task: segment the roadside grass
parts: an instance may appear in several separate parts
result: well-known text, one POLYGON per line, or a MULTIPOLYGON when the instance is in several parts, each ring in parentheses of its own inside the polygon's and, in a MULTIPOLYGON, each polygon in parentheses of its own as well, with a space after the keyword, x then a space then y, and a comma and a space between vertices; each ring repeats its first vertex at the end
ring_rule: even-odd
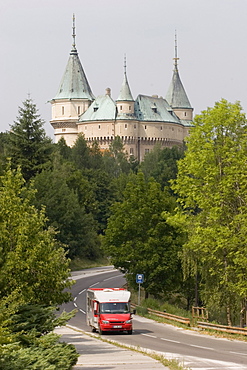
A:
MULTIPOLYGON (((188 330, 193 330, 201 333, 206 335, 213 336, 219 338, 223 338, 231 340, 238 340, 242 341, 247 342, 247 336, 239 334, 233 334, 219 331, 210 329, 205 329, 197 328, 195 324, 189 327, 185 324, 157 316, 148 312, 147 307, 141 306, 137 306, 136 309, 136 313, 141 316, 148 318, 160 323, 168 324, 181 328, 188 330)), ((185 317, 190 317, 187 315, 179 315, 185 317)), ((151 308, 153 307, 148 307, 151 308)))
POLYGON ((87 269, 97 267, 108 266, 109 264, 109 260, 106 258, 101 258, 93 261, 88 259, 81 259, 77 258, 70 261, 70 267, 71 271, 78 271, 83 269, 87 269))
POLYGON ((95 334, 96 335, 86 333, 86 334, 98 339, 99 339, 104 342, 115 345, 117 347, 118 347, 126 349, 143 354, 143 355, 148 356, 158 361, 171 370, 191 370, 187 367, 184 367, 178 360, 174 359, 169 360, 167 359, 163 356, 155 353, 151 351, 147 351, 143 350, 138 347, 125 345, 117 342, 113 340, 106 339, 99 335, 95 334))

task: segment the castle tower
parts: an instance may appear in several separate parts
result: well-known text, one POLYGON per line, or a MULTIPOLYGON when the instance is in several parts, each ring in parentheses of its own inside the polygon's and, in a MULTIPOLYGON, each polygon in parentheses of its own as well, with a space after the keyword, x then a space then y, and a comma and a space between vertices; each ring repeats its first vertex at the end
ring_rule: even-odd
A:
POLYGON ((187 121, 191 122, 193 119, 193 108, 192 108, 184 88, 179 75, 178 68, 178 62, 179 58, 177 56, 177 39, 175 33, 175 49, 174 68, 172 80, 169 87, 166 97, 167 102, 172 108, 174 112, 179 118, 179 119, 183 121, 187 121))
POLYGON ((57 143, 62 136, 66 141, 68 146, 72 146, 76 140, 78 133, 77 124, 79 116, 86 111, 94 99, 95 99, 88 82, 78 55, 75 42, 75 18, 73 14, 73 43, 68 62, 57 93, 55 97, 51 100, 52 108, 52 118, 50 122, 54 129, 55 141, 57 143))
POLYGON ((134 101, 127 78, 126 67, 126 58, 125 56, 124 63, 124 77, 119 96, 118 97, 116 101, 118 113, 119 115, 124 114, 134 114, 134 101))

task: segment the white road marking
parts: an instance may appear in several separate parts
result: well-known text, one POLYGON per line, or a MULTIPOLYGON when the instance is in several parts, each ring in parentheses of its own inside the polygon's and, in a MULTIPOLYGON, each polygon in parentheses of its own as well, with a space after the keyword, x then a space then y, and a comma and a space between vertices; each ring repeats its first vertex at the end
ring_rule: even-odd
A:
POLYGON ((243 353, 230 351, 230 353, 236 354, 244 356, 247 356, 247 353, 243 353))
POLYGON ((107 278, 102 281, 106 281, 117 278, 117 277, 124 276, 122 274, 120 275, 115 276, 108 278, 107 278))
POLYGON ((79 291, 79 295, 83 293, 86 289, 83 289, 80 293, 79 291))
POLYGON ((146 336, 153 338, 157 338, 156 339, 158 338, 155 336, 143 333, 140 334, 146 336))
POLYGON ((195 345, 191 345, 193 344, 189 345, 189 346, 199 348, 201 349, 214 350, 214 348, 206 347, 195 345))
POLYGON ((96 283, 91 285, 90 287, 92 287, 99 284, 99 282, 96 283))
POLYGON ((86 312, 84 310, 80 309, 79 310, 84 314, 86 314, 86 312))
POLYGON ((74 299, 75 302, 77 298, 77 295, 74 299))
POLYGON ((77 305, 74 301, 74 306, 77 307, 77 305))
POLYGON ((174 343, 177 343, 181 344, 181 342, 173 340, 171 340, 164 338, 159 338, 162 340, 174 343))

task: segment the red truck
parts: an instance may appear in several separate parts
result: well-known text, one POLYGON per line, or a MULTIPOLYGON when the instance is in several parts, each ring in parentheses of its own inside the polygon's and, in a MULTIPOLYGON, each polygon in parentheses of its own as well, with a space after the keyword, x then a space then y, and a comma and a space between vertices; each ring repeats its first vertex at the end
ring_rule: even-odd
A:
POLYGON ((91 288, 87 290, 87 323, 91 328, 94 333, 97 329, 101 335, 102 333, 109 331, 109 332, 116 331, 127 332, 128 334, 132 334, 132 314, 130 306, 130 297, 131 293, 123 288, 91 288))

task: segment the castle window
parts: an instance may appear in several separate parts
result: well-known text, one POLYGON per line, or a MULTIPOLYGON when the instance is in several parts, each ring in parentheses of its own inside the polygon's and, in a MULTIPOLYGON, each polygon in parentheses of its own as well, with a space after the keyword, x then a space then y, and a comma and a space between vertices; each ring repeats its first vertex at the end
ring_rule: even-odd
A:
POLYGON ((96 105, 94 108, 94 112, 95 112, 99 109, 98 108, 96 105))
POLYGON ((62 106, 62 115, 64 115, 64 106, 62 106))
POLYGON ((149 149, 145 149, 145 154, 149 153, 149 149))
POLYGON ((78 115, 80 115, 80 106, 78 106, 78 115))
POLYGON ((160 130, 163 130, 163 127, 161 125, 160 130))
POLYGON ((131 106, 129 106, 129 110, 131 110, 131 106))
POLYGON ((133 155, 134 153, 134 149, 132 148, 130 148, 130 155, 133 155))
POLYGON ((122 104, 120 107, 120 110, 122 110, 122 104))
POLYGON ((125 129, 127 129, 127 124, 125 124, 125 129))
POLYGON ((184 112, 184 116, 186 116, 186 112, 184 112))
POLYGON ((64 128, 63 127, 62 132, 66 132, 66 129, 64 128))
POLYGON ((157 113, 157 108, 155 103, 151 106, 151 110, 152 109, 154 113, 157 113))
POLYGON ((99 129, 102 127, 99 125, 98 128, 99 129))
POLYGON ((87 126, 85 126, 85 130, 87 130, 87 126))
POLYGON ((147 126, 145 124, 144 128, 147 129, 147 126))

